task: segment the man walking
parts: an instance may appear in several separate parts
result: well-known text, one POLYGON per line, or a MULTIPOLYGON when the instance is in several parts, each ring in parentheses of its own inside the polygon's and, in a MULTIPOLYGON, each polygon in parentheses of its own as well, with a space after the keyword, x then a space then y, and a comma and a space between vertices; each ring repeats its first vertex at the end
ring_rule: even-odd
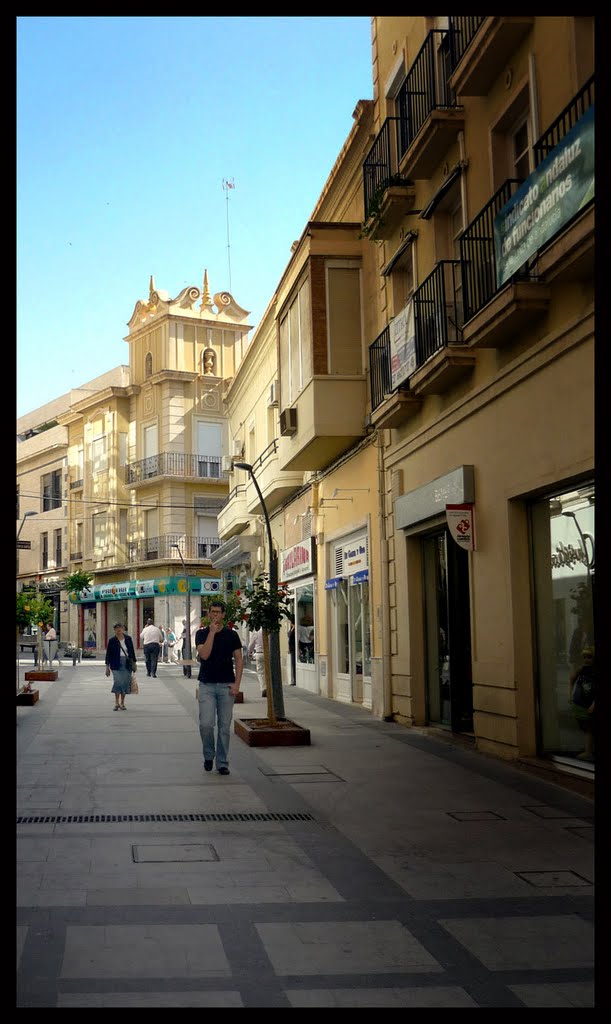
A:
POLYGON ((140 639, 142 643, 147 672, 147 676, 156 677, 157 666, 161 649, 162 637, 160 629, 154 625, 152 619, 148 618, 144 627, 140 635, 140 639))
POLYGON ((197 630, 195 637, 195 646, 200 657, 199 678, 199 726, 202 745, 205 771, 211 772, 215 758, 217 771, 220 775, 229 775, 228 754, 234 700, 239 691, 243 668, 243 654, 241 641, 237 632, 224 625, 225 604, 220 600, 215 600, 208 609, 210 625, 197 630), (215 742, 215 722, 217 729, 215 742))

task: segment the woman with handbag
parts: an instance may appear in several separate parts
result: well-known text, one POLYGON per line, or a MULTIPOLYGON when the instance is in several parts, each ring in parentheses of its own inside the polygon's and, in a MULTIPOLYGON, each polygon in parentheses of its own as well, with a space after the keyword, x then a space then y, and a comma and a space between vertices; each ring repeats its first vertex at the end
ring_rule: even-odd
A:
POLYGON ((108 641, 105 660, 106 666, 106 677, 110 676, 112 670, 113 684, 111 691, 115 696, 115 710, 125 710, 125 695, 131 691, 132 675, 136 670, 136 657, 132 638, 125 631, 125 626, 121 623, 115 623, 114 628, 114 634, 108 641))

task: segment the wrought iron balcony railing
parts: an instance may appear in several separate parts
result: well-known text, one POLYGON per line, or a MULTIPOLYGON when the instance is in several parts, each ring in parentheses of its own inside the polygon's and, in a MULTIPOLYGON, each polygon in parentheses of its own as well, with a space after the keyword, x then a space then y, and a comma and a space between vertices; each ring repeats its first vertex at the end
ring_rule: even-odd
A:
POLYGON ((390 327, 386 326, 369 348, 370 381, 371 397, 371 407, 373 412, 382 402, 386 394, 391 393, 390 327))
POLYGON ((228 505, 240 495, 245 495, 246 491, 246 484, 237 484, 229 493, 226 499, 221 506, 220 511, 224 510, 228 505))
POLYGON ((364 221, 366 222, 373 211, 375 201, 390 184, 408 183, 407 179, 402 178, 399 174, 399 141, 400 121, 399 117, 390 117, 385 120, 368 153, 363 166, 364 198, 364 221))
MULTIPOLYGON (((523 183, 522 179, 507 179, 501 187, 466 228, 459 242, 463 289, 464 321, 466 323, 489 302, 498 290, 497 283, 494 237, 494 220, 498 213, 523 183)), ((527 264, 519 274, 523 279, 531 276, 527 264)))
POLYGON ((407 74, 406 78, 397 95, 397 105, 400 120, 399 131, 399 161, 404 156, 433 110, 458 107, 455 94, 448 83, 451 72, 449 41, 449 33, 445 30, 432 30, 427 36, 407 74))
POLYGON ((201 478, 217 479, 221 478, 221 457, 214 456, 164 452, 129 464, 125 467, 126 483, 131 484, 161 476, 168 476, 203 479, 201 478))
POLYGON ((468 16, 449 16, 449 39, 451 66, 452 70, 456 68, 460 60, 474 38, 479 28, 485 19, 484 17, 468 16))
POLYGON ((218 538, 185 536, 181 534, 167 534, 159 537, 147 538, 128 543, 128 562, 135 562, 171 558, 179 559, 174 550, 174 545, 178 544, 185 559, 209 559, 212 552, 218 548, 221 542, 218 538))
POLYGON ((593 74, 576 95, 533 146, 534 157, 536 167, 541 163, 552 149, 556 146, 588 109, 594 105, 595 99, 595 78, 593 74))
POLYGON ((443 260, 438 262, 433 271, 414 293, 414 314, 416 361, 417 368, 438 351, 451 343, 462 343, 463 312, 462 297, 460 293, 460 260, 443 260))
MULTIPOLYGON (((430 357, 451 343, 462 343, 463 316, 460 283, 460 262, 456 260, 439 261, 433 271, 413 295, 416 360, 416 369, 420 368, 430 357)), ((390 330, 387 325, 369 348, 371 403, 373 412, 392 390, 390 330)), ((405 383, 399 386, 399 390, 406 387, 405 383)))

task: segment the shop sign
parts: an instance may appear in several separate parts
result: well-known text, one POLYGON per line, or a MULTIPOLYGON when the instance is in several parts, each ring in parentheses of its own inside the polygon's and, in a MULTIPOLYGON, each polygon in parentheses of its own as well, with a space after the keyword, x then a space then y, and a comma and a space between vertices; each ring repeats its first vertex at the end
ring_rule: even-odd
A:
POLYGON ((344 577, 349 577, 362 570, 368 568, 368 558, 366 538, 364 537, 353 540, 341 546, 342 569, 344 577))
POLYGON ((368 569, 364 569, 355 573, 350 579, 350 584, 355 585, 361 583, 368 582, 369 577, 368 574, 368 569))
POLYGON ((283 582, 298 577, 311 574, 314 570, 313 561, 313 557, 312 538, 308 538, 286 549, 281 552, 281 572, 280 577, 283 582))
POLYGON ((474 509, 472 503, 464 503, 460 504, 446 504, 446 518, 449 531, 452 537, 459 547, 470 551, 474 550, 474 509))
POLYGON ((594 109, 593 105, 554 148, 494 218, 494 237, 497 284, 499 288, 508 280, 541 248, 552 238, 584 207, 594 198, 594 160, 595 142, 594 109))
POLYGON ((334 577, 336 578, 327 579, 325 582, 325 590, 332 590, 337 589, 344 581, 345 583, 344 577, 334 577))
POLYGON ((103 601, 134 599, 187 593, 187 585, 191 594, 214 594, 222 591, 222 580, 216 577, 208 578, 179 576, 141 580, 132 580, 96 585, 80 592, 76 597, 70 594, 70 602, 79 604, 103 601))
POLYGON ((129 596, 130 588, 130 581, 116 583, 99 585, 99 600, 120 600, 125 599, 129 596))

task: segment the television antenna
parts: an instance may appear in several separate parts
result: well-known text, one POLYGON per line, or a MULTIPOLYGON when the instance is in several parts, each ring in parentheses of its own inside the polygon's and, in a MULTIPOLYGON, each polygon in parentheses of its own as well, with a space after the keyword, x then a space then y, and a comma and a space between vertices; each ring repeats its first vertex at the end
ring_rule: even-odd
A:
POLYGON ((222 181, 222 187, 226 194, 226 222, 227 244, 228 269, 229 277, 229 292, 232 293, 231 276, 230 247, 229 226, 229 191, 235 189, 234 178, 224 178, 222 181))

